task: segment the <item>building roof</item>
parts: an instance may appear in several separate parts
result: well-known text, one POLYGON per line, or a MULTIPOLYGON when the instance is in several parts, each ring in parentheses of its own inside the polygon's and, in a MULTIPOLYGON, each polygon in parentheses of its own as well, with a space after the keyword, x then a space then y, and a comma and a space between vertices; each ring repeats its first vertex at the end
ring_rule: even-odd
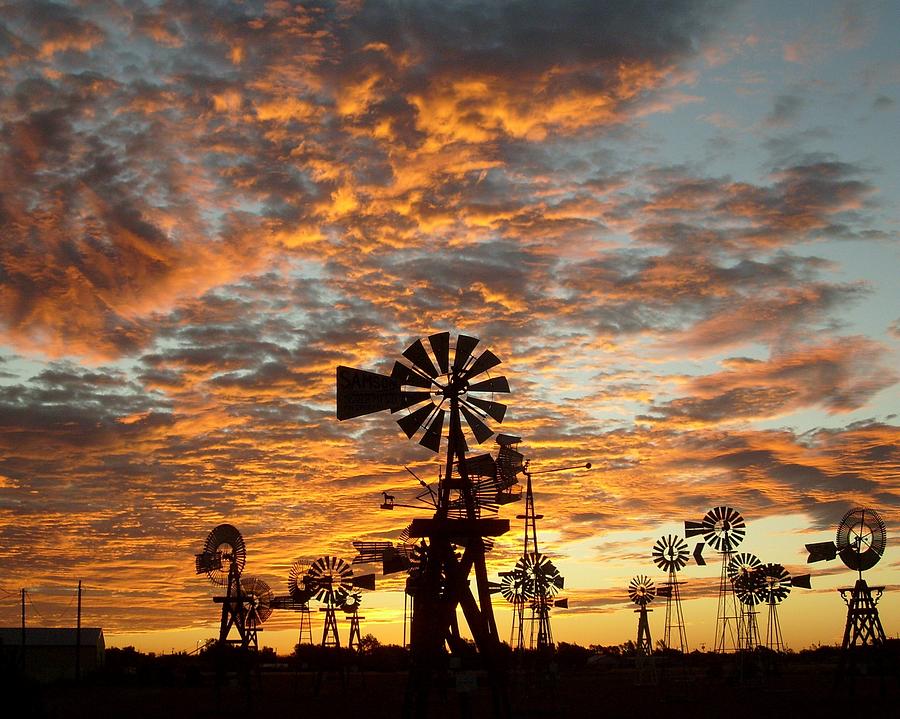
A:
MULTIPOLYGON (((77 628, 48 628, 26 627, 25 634, 25 646, 75 646, 77 628)), ((81 627, 80 644, 84 646, 105 644, 102 628, 89 628, 81 627)), ((5 627, 0 629, 0 645, 11 645, 20 646, 22 641, 22 627, 5 627)))

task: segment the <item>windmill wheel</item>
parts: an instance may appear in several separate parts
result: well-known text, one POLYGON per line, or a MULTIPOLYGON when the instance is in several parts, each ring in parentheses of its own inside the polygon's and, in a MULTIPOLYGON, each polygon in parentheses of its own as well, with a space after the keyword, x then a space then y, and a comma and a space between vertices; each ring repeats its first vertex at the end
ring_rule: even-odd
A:
POLYGON ((656 594, 655 586, 653 581, 645 575, 638 575, 631 580, 628 587, 629 598, 637 605, 642 607, 652 602, 656 594))
POLYGON ((718 551, 722 552, 733 551, 742 541, 746 532, 745 523, 740 513, 735 509, 725 506, 720 506, 712 509, 705 515, 702 521, 704 541, 718 551))
POLYGON ((441 332, 428 337, 430 353, 421 340, 417 340, 401 354, 411 364, 395 363, 391 377, 400 384, 400 401, 391 411, 409 407, 410 413, 397 422, 410 439, 420 430, 424 430, 418 442, 436 453, 439 449, 447 408, 452 400, 458 401, 463 423, 479 445, 494 434, 484 420, 489 417, 500 424, 504 420, 506 405, 493 401, 493 393, 509 393, 509 386, 505 377, 482 377, 491 369, 500 364, 500 360, 489 350, 485 350, 475 359, 472 354, 479 342, 477 338, 459 334, 455 343, 454 360, 450 363, 450 332, 441 332))
POLYGON ((520 558, 516 565, 516 570, 522 574, 526 592, 533 598, 549 598, 555 596, 564 586, 564 579, 551 560, 541 553, 530 553, 520 558))
POLYGON ((343 559, 331 556, 324 556, 312 562, 306 574, 306 586, 310 588, 317 601, 336 606, 341 605, 353 589, 353 572, 351 566, 343 559))
POLYGON ((288 590, 291 597, 296 603, 305 604, 311 599, 313 593, 311 588, 307 586, 307 575, 310 565, 307 561, 300 559, 296 559, 292 564, 289 571, 288 582, 288 590))
POLYGON ((523 602, 530 598, 526 585, 524 573, 517 567, 511 571, 501 573, 500 591, 503 597, 509 602, 513 604, 518 604, 523 602))
POLYGON ((792 587, 792 578, 789 572, 785 569, 783 565, 776 563, 768 563, 761 566, 761 573, 765 584, 763 592, 763 597, 764 601, 770 604, 780 604, 789 594, 792 587))
POLYGON ((690 556, 688 546, 684 539, 676 535, 666 535, 657 540, 652 549, 652 559, 657 566, 664 571, 680 571, 686 564, 690 556))
POLYGON ((360 605, 362 600, 362 592, 358 590, 354 590, 345 598, 341 608, 345 613, 352 614, 358 611, 360 605))
POLYGON ((733 581, 733 585, 735 594, 741 603, 747 606, 754 606, 765 601, 766 589, 766 580, 761 569, 761 564, 756 567, 746 571, 742 571, 738 573, 733 581))
POLYGON ((242 573, 246 560, 246 549, 242 534, 231 524, 220 524, 213 529, 206 538, 202 552, 196 556, 196 569, 198 574, 205 573, 214 584, 224 586, 227 582, 233 564, 238 576, 242 573))
POLYGON ((734 555, 728 563, 726 569, 729 579, 734 583, 741 577, 753 572, 757 570, 762 564, 759 558, 754 554, 742 552, 734 555))
POLYGON ((241 589, 244 596, 244 602, 248 612, 248 620, 256 625, 262 625, 271 615, 273 594, 268 584, 260 578, 254 577, 247 577, 241 579, 241 589))
POLYGON ((886 531, 885 524, 876 510, 869 508, 856 508, 844 514, 837 531, 836 545, 839 555, 846 566, 852 570, 864 571, 876 565, 885 551, 886 544, 886 531))

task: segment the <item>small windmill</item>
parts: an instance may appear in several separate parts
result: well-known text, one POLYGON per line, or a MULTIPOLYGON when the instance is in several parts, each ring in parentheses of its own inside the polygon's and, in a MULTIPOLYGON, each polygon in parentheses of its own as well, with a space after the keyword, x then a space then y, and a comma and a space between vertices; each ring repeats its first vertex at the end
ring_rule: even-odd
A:
MULTIPOLYGON (((708 511, 700 522, 685 521, 685 536, 689 537, 701 535, 706 543, 721 554, 722 561, 718 595, 716 629, 714 652, 725 652, 729 650, 728 641, 729 635, 731 639, 731 649, 738 650, 742 647, 743 630, 740 611, 733 584, 728 576, 727 568, 746 533, 745 521, 737 510, 726 506, 718 506, 708 511)), ((695 551, 695 556, 701 556, 699 551, 695 551)))
POLYGON ((628 592, 630 599, 639 607, 635 611, 639 616, 636 646, 638 675, 638 683, 656 683, 655 667, 652 661, 653 650, 648 618, 648 604, 652 602, 656 594, 655 585, 651 579, 643 575, 637 575, 629 583, 628 592))
POLYGON ((845 658, 854 648, 868 646, 882 646, 886 641, 886 636, 878 614, 877 605, 885 586, 869 587, 862 572, 875 566, 883 555, 886 545, 886 527, 878 512, 870 508, 858 507, 847 512, 838 525, 836 541, 810 544, 806 545, 809 555, 807 562, 832 560, 838 555, 848 568, 859 573, 854 587, 839 588, 839 593, 849 608, 842 643, 842 651, 845 658))
POLYGON ((679 587, 683 582, 678 581, 677 574, 686 564, 690 556, 687 544, 684 539, 676 535, 669 534, 659 538, 652 548, 652 559, 659 568, 667 573, 667 580, 658 591, 658 595, 666 597, 666 613, 663 643, 666 648, 676 648, 687 654, 688 648, 679 587), (672 633, 674 632, 677 646, 673 644, 672 633))
POLYGON ((514 647, 519 650, 524 649, 524 609, 526 602, 531 606, 531 629, 528 648, 539 649, 553 646, 550 612, 553 607, 568 608, 567 600, 555 598, 559 591, 564 588, 564 578, 551 560, 540 552, 537 531, 537 521, 544 517, 535 511, 532 476, 542 474, 591 468, 591 462, 580 464, 534 471, 530 470, 530 460, 521 461, 522 456, 517 450, 521 438, 509 435, 500 435, 497 440, 500 447, 498 454, 498 467, 511 466, 520 468, 526 478, 525 501, 525 512, 515 517, 523 522, 523 546, 522 554, 511 573, 513 582, 522 588, 522 592, 514 593, 512 634, 518 630, 514 647))
POLYGON ((353 590, 353 571, 349 564, 336 556, 323 556, 313 561, 310 565, 305 578, 305 585, 311 592, 311 597, 324 604, 319 610, 325 613, 322 642, 323 647, 340 647, 340 642, 336 614, 336 609, 340 608, 353 590))
POLYGON ((763 601, 768 605, 768 614, 765 647, 773 651, 782 652, 785 647, 778 617, 777 608, 790 594, 792 587, 811 589, 810 574, 792 576, 783 565, 776 563, 768 563, 762 565, 758 570, 764 582, 760 593, 763 601))
POLYGON ((298 558, 291 565, 288 577, 288 586, 289 596, 295 610, 300 612, 300 626, 298 643, 303 644, 305 639, 307 644, 312 644, 311 617, 309 603, 313 595, 313 588, 307 585, 307 574, 310 566, 309 562, 298 558))
POLYGON ((732 583, 735 594, 741 606, 741 625, 743 629, 739 649, 750 651, 754 650, 760 645, 756 606, 762 602, 763 577, 759 571, 762 563, 756 555, 750 553, 742 552, 734 555, 725 568, 732 583))
POLYGON ((359 609, 362 599, 362 593, 358 590, 354 590, 346 598, 341 608, 344 613, 348 615, 350 626, 348 642, 348 648, 355 651, 359 651, 361 647, 361 642, 360 621, 366 618, 359 615, 359 609))

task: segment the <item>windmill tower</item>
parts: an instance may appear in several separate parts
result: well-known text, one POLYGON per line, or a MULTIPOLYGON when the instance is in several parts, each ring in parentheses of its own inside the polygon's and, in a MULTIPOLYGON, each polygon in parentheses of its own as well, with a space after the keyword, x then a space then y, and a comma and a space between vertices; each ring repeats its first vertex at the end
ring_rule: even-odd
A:
POLYGON ((638 608, 635 612, 639 614, 636 648, 636 658, 639 684, 656 683, 655 665, 653 661, 653 648, 648 619, 648 610, 647 605, 652 601, 656 594, 655 586, 652 580, 643 575, 638 575, 631 580, 628 589, 629 597, 638 608))
POLYGON ((705 543, 720 553, 722 558, 717 607, 716 632, 714 646, 714 652, 738 651, 743 643, 743 628, 741 619, 742 615, 732 582, 728 576, 727 568, 746 533, 745 523, 738 510, 725 506, 718 506, 708 511, 700 522, 685 521, 685 537, 702 535, 705 543))
POLYGON ((759 571, 762 565, 758 557, 754 554, 742 552, 734 555, 727 565, 726 570, 736 596, 740 604, 741 615, 740 620, 743 630, 739 650, 753 651, 760 645, 756 607, 762 600, 763 577, 759 571))
POLYGON ((411 633, 411 672, 406 701, 406 714, 425 715, 429 690, 446 642, 454 655, 466 651, 455 614, 461 605, 478 653, 483 655, 498 707, 506 703, 499 667, 500 642, 491 604, 491 588, 485 563, 486 540, 508 532, 509 520, 482 517, 468 464, 465 426, 478 444, 494 435, 484 419, 502 422, 507 407, 493 400, 493 393, 509 393, 507 378, 485 376, 501 362, 489 349, 474 358, 473 354, 480 340, 466 335, 458 335, 451 363, 451 333, 443 332, 428 336, 428 347, 419 339, 402 352, 405 362, 395 362, 389 376, 341 366, 337 368, 337 419, 343 420, 382 411, 410 410, 397 421, 404 433, 435 453, 440 451, 447 421, 445 470, 434 498, 434 513, 432 519, 415 518, 410 526, 409 537, 425 540, 425 552, 414 599, 411 633), (474 595, 468 581, 471 571, 475 574, 474 595))
POLYGON ((838 590, 848 607, 847 618, 842 643, 842 666, 849 655, 851 663, 856 659, 854 649, 869 646, 882 646, 887 639, 878 614, 877 605, 885 587, 869 587, 862 572, 871 568, 882 558, 886 545, 886 531, 885 524, 875 509, 859 507, 848 511, 840 521, 835 542, 816 543, 805 545, 809 553, 808 563, 833 559, 838 555, 848 568, 859 573, 854 587, 845 587, 838 590))
POLYGON ((668 649, 678 649, 683 653, 687 653, 688 648, 679 588, 683 582, 678 581, 677 574, 686 564, 690 556, 686 542, 680 537, 671 534, 661 537, 654 545, 652 551, 653 561, 659 568, 667 573, 667 580, 660 589, 658 595, 666 597, 666 612, 663 644, 668 649), (675 637, 673 644, 673 632, 675 637))
POLYGON ((762 600, 767 604, 768 612, 765 647, 776 652, 781 652, 785 650, 780 624, 778 617, 777 608, 787 597, 794 586, 807 589, 811 588, 810 574, 792 576, 781 564, 769 563, 761 566, 758 570, 763 580, 761 592, 762 600))

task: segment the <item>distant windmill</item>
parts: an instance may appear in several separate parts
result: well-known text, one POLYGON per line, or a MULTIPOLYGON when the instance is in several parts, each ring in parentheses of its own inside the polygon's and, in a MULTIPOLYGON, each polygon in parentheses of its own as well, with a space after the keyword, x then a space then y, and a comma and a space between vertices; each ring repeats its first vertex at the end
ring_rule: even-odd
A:
POLYGON ((741 648, 743 635, 742 616, 734 590, 733 584, 727 573, 727 568, 746 533, 745 523, 740 513, 731 507, 719 506, 708 511, 700 522, 685 521, 685 537, 702 536, 705 543, 720 553, 722 558, 717 607, 716 632, 714 644, 714 652, 725 652, 730 649, 737 650, 741 648), (731 647, 727 644, 730 635, 731 647))
POLYGON ((779 563, 769 563, 761 566, 758 570, 763 580, 763 585, 760 593, 762 600, 768 605, 768 615, 765 646, 772 651, 783 652, 785 647, 783 640, 777 608, 787 597, 791 591, 792 587, 811 589, 810 574, 793 576, 779 563))
POLYGON ((679 536, 670 534, 659 538, 652 548, 652 559, 659 568, 667 573, 667 580, 660 588, 657 594, 666 597, 666 611, 663 644, 668 649, 676 648, 683 653, 687 653, 688 648, 679 587, 683 582, 678 581, 677 574, 686 564, 690 556, 686 542, 679 536), (673 632, 676 638, 673 643, 673 632))
POLYGON ((762 602, 762 598, 760 593, 763 587, 763 578, 759 571, 762 564, 757 556, 750 553, 743 552, 733 555, 726 568, 728 576, 732 583, 735 594, 740 602, 742 615, 740 625, 743 629, 739 649, 750 651, 754 650, 760 645, 757 618, 756 605, 762 602))

